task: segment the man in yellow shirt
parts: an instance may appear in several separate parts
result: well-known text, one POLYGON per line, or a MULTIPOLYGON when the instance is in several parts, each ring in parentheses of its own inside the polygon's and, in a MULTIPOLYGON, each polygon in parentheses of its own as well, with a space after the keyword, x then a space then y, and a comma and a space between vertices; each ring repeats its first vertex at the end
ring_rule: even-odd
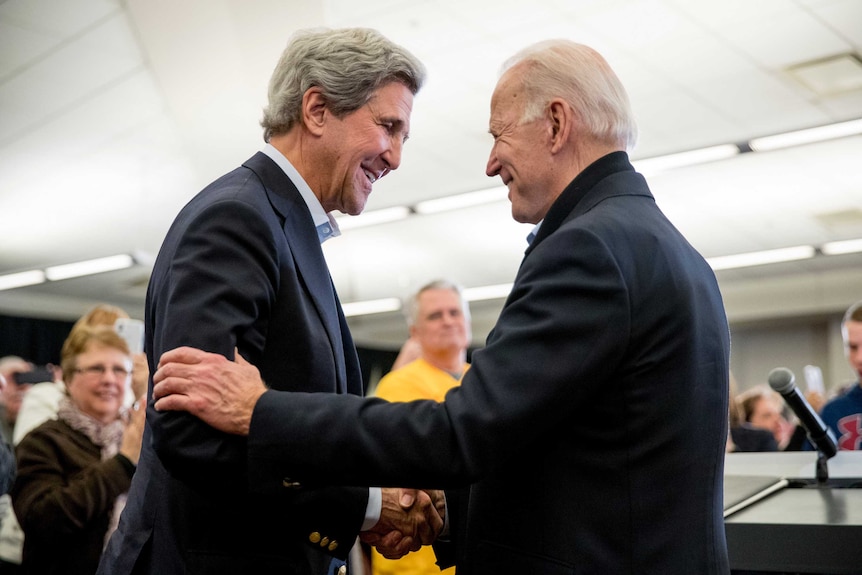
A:
MULTIPOLYGON (((381 379, 374 394, 389 401, 411 401, 417 399, 443 400, 447 391, 458 384, 462 376, 469 366, 466 362, 466 353, 471 337, 469 309, 457 284, 447 280, 437 280, 423 286, 408 302, 406 311, 411 340, 418 345, 420 357, 390 372, 381 379)), ((433 550, 429 545, 398 560, 388 560, 372 548, 372 575, 421 575, 441 573, 433 550)), ((447 574, 454 574, 454 567, 441 572, 447 574)))

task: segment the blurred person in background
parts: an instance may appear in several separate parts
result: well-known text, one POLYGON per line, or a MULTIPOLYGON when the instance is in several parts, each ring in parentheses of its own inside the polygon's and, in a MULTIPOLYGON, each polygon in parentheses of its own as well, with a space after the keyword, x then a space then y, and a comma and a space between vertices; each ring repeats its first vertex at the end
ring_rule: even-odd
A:
POLYGON ((45 421, 24 437, 16 449, 18 476, 11 492, 12 501, 25 535, 21 573, 47 575, 92 575, 95 571, 107 538, 114 529, 139 458, 144 422, 144 409, 123 412, 123 402, 133 366, 126 341, 108 326, 74 328, 64 343, 61 364, 66 395, 60 402, 56 420, 45 421))
POLYGON ((729 384, 729 423, 728 452, 749 452, 778 451, 778 445, 771 430, 756 427, 746 420, 742 409, 736 379, 731 372, 729 384))
POLYGON ((779 449, 783 451, 789 442, 794 430, 794 425, 788 421, 784 414, 785 407, 783 397, 765 384, 755 386, 739 395, 738 399, 744 421, 754 427, 771 431, 779 449))
MULTIPOLYGON (((17 446, 27 434, 45 421, 56 419, 61 400, 67 396, 61 367, 49 365, 18 375, 19 380, 24 378, 33 384, 21 400, 12 435, 12 444, 17 446)), ((0 570, 0 575, 17 572, 16 567, 20 565, 24 541, 24 535, 12 505, 0 505, 0 570)), ((76 322, 70 330, 70 334, 83 327, 102 325, 112 328, 118 318, 129 318, 128 314, 119 307, 108 304, 97 304, 76 322)), ((130 385, 126 390, 126 406, 131 406, 135 398, 143 395, 146 390, 149 372, 144 353, 134 354, 133 361, 134 367, 130 385)))
MULTIPOLYGON (((471 339, 470 317, 469 308, 458 285, 449 280, 435 280, 425 285, 409 298, 405 307, 411 341, 416 343, 418 358, 390 372, 381 379, 375 391, 375 396, 391 401, 411 401, 417 399, 432 399, 439 402, 443 400, 447 391, 460 383, 460 379, 469 366, 466 362, 466 352, 471 339)), ((441 573, 433 550, 429 545, 398 560, 388 559, 372 548, 372 575, 421 575, 441 573)), ((454 567, 442 571, 450 575, 454 573, 454 567)))
POLYGON ((402 345, 396 358, 391 366, 390 371, 393 371, 402 367, 420 357, 421 353, 421 347, 415 337, 410 336, 402 345))
MULTIPOLYGON (((30 384, 19 384, 17 379, 33 370, 33 364, 17 356, 7 356, 0 359, 0 378, 5 384, 0 392, 0 433, 3 443, 12 444, 14 426, 19 414, 25 391, 31 388, 30 384)), ((21 550, 23 543, 23 534, 15 516, 8 493, 0 496, 0 575, 11 575, 20 572, 21 550)), ((14 456, 12 462, 14 467, 14 456)))
POLYGON ((13 431, 25 395, 33 385, 20 376, 34 370, 34 364, 17 356, 6 356, 0 359, 0 373, 4 378, 7 384, 0 395, 0 434, 4 440, 11 443, 13 438, 13 431))
POLYGON ((841 325, 845 354, 856 378, 856 382, 850 386, 846 392, 828 401, 821 410, 821 416, 825 424, 831 428, 837 439, 839 449, 848 450, 862 450, 862 300, 852 305, 845 313, 841 325))
MULTIPOLYGON (((45 421, 57 418, 57 413, 61 400, 66 394, 61 369, 56 369, 56 376, 36 383, 23 398, 13 432, 13 444, 17 445, 27 433, 45 421)), ((118 318, 128 319, 129 315, 126 311, 116 306, 102 303, 96 305, 74 323, 70 333, 82 327, 102 326, 113 327, 118 318)), ((147 388, 149 372, 145 353, 135 353, 133 357, 133 367, 131 381, 125 393, 125 404, 129 408, 135 400, 145 394, 147 388)))
MULTIPOLYGON (((6 494, 11 487, 16 475, 16 465, 14 455, 10 443, 4 439, 0 439, 0 496, 6 494)), ((0 395, 4 391, 7 384, 5 376, 0 372, 0 395)))

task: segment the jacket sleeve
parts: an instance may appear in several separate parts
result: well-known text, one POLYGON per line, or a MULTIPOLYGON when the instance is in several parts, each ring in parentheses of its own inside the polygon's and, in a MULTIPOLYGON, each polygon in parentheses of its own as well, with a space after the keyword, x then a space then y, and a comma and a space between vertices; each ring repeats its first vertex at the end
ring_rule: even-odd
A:
POLYGON ((418 485, 447 489, 467 486, 571 416, 572 411, 588 404, 620 362, 630 328, 627 288, 609 247, 591 232, 573 230, 570 235, 556 234, 548 239, 522 265, 519 276, 485 348, 474 353, 470 370, 465 375, 461 386, 449 391, 443 404, 425 400, 392 404, 376 398, 363 399, 347 396, 327 397, 270 390, 263 394, 255 407, 249 436, 250 457, 272 466, 270 471, 306 481, 331 483, 339 481, 357 485, 418 485), (272 443, 255 429, 277 424, 282 427, 282 441, 272 443), (326 442, 309 450, 309 438, 326 436, 326 442), (536 385, 536 370, 541 370, 541 385, 536 385), (567 271, 549 274, 548 269, 567 271))

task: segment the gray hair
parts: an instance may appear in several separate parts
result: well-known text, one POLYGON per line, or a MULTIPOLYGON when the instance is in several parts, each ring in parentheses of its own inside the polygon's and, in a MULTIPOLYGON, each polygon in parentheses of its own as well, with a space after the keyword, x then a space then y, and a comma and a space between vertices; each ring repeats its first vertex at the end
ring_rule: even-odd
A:
POLYGON ((378 88, 392 82, 401 82, 415 95, 424 83, 426 72, 423 64, 404 48, 392 42, 375 30, 366 28, 346 28, 337 30, 317 29, 300 31, 293 36, 281 57, 270 80, 268 92, 268 105, 264 108, 261 125, 264 129, 264 140, 269 142, 271 136, 286 133, 300 120, 303 96, 310 87, 320 88, 332 113, 339 118, 364 106, 378 88))
POLYGON ((458 284, 452 281, 444 279, 437 279, 424 285, 411 296, 405 300, 403 308, 406 320, 409 326, 413 326, 416 322, 418 318, 419 308, 419 298, 423 292, 434 289, 439 290, 448 290, 453 292, 458 296, 465 319, 470 321, 470 311, 468 302, 464 299, 462 289, 458 284))
POLYGON ((560 39, 540 42, 523 49, 504 62, 500 75, 517 65, 524 65, 523 84, 527 97, 521 123, 540 118, 552 98, 561 97, 573 108, 590 134, 600 141, 619 146, 627 150, 633 148, 637 139, 637 128, 627 94, 622 84, 607 62, 598 52, 582 44, 560 39))

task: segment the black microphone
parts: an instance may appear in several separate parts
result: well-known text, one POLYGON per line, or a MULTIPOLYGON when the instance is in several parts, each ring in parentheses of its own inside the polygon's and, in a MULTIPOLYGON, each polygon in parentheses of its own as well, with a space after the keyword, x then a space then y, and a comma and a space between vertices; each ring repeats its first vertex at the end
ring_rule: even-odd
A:
POLYGON ((825 457, 832 458, 837 452, 836 440, 833 434, 803 396, 795 384, 794 374, 787 368, 780 367, 772 370, 768 376, 768 382, 771 388, 782 395, 785 401, 795 414, 806 431, 809 439, 825 457))

